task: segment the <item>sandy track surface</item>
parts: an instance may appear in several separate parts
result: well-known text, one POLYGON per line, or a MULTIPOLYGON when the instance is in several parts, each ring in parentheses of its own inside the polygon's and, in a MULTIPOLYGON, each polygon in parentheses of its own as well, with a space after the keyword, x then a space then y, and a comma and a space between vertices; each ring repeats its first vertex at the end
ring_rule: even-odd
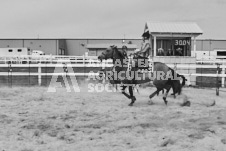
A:
POLYGON ((61 88, 57 89, 57 93, 47 93, 47 87, 26 87, 4 88, 2 87, 0 91, 0 151, 53 151, 106 150, 114 150, 116 151, 125 150, 180 151, 210 151, 215 150, 222 151, 226 150, 226 92, 220 92, 220 96, 216 96, 214 88, 211 90, 188 88, 183 89, 183 95, 179 96, 175 99, 169 95, 168 102, 168 106, 165 106, 161 95, 153 98, 154 105, 148 104, 148 95, 156 89, 150 88, 140 89, 140 94, 135 93, 137 100, 132 108, 127 105, 131 102, 119 93, 87 93, 86 89, 78 93, 68 93, 65 89, 61 88), (180 105, 185 99, 191 101, 191 107, 181 107, 180 105))

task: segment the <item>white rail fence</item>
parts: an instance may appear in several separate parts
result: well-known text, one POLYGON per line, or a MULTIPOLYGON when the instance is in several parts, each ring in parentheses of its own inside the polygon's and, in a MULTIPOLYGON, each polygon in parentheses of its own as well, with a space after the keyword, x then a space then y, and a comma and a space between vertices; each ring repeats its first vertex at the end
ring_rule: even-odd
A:
POLYGON ((44 62, 47 63, 51 63, 51 64, 59 62, 65 62, 78 63, 82 63, 86 60, 97 60, 97 57, 95 56, 67 56, 51 55, 35 56, 25 55, 22 55, 18 56, 4 56, 0 57, 0 63, 3 64, 13 63, 16 64, 36 63, 44 62))
MULTIPOLYGON (((13 57, 5 56, 6 57, 2 56, 0 58, 0 63, 3 64, 13 63, 17 64, 34 63, 38 63, 43 62, 53 64, 53 63, 62 62, 80 63, 88 63, 91 61, 97 61, 97 56, 84 56, 86 55, 80 56, 67 56, 51 55, 35 56, 25 55, 21 55, 19 56, 11 56, 13 57)), ((212 65, 219 64, 226 64, 226 59, 213 59, 213 57, 207 59, 204 57, 205 58, 197 59, 196 63, 199 64, 214 64, 212 65)), ((111 62, 110 60, 109 62, 111 62)))
MULTIPOLYGON (((0 68, 8 68, 8 72, 0 72, 0 76, 32 76, 38 76, 38 84, 41 85, 42 81, 42 76, 53 76, 64 75, 66 74, 62 72, 58 73, 42 73, 41 67, 42 68, 46 68, 51 67, 55 68, 57 67, 61 68, 68 67, 78 67, 82 68, 91 67, 101 68, 112 67, 112 62, 111 60, 103 61, 102 63, 99 61, 94 57, 88 57, 80 56, 78 57, 70 57, 74 59, 73 60, 66 58, 68 59, 61 58, 51 62, 47 62, 43 59, 39 59, 38 61, 39 63, 32 64, 32 62, 27 64, 12 64, 13 62, 8 63, 10 64, 0 64, 0 68), (9 71, 13 68, 22 68, 22 67, 26 68, 30 68, 34 67, 38 68, 37 72, 19 72, 9 71)), ((222 62, 217 62, 220 64, 201 64, 204 63, 198 64, 166 64, 172 68, 177 69, 180 74, 184 75, 190 79, 189 77, 198 77, 196 76, 205 77, 214 77, 221 78, 221 86, 224 87, 225 85, 225 76, 226 78, 225 69, 226 65, 224 61, 220 61, 222 62), (203 69, 217 69, 217 68, 221 69, 221 73, 216 72, 211 74, 209 73, 180 73, 180 70, 193 70, 198 68, 203 69)), ((79 73, 75 72, 71 73, 67 73, 67 75, 78 76, 88 76, 93 74, 96 75, 99 73, 79 73)))

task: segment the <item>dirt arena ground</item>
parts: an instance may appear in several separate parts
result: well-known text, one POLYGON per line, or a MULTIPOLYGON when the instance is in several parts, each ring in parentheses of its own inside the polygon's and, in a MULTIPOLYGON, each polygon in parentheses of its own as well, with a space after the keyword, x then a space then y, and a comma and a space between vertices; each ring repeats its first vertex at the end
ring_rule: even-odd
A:
POLYGON ((81 89, 81 93, 68 92, 63 88, 58 88, 56 93, 47 92, 47 87, 15 87, 13 88, 1 87, 0 94, 0 151, 79 151, 81 150, 88 151, 92 150, 103 151, 113 150, 118 151, 124 150, 141 151, 210 151, 214 150, 221 151, 226 151, 226 92, 220 92, 220 96, 216 96, 215 89, 202 89, 186 88, 182 91, 184 95, 179 96, 175 99, 171 96, 168 97, 168 106, 165 105, 162 99, 162 94, 153 98, 154 105, 148 104, 148 95, 156 89, 150 88, 140 89, 140 94, 135 93, 137 100, 133 107, 129 107, 129 100, 119 93, 89 93, 85 90, 81 89), (181 107, 180 105, 184 99, 191 101, 191 107, 181 107))

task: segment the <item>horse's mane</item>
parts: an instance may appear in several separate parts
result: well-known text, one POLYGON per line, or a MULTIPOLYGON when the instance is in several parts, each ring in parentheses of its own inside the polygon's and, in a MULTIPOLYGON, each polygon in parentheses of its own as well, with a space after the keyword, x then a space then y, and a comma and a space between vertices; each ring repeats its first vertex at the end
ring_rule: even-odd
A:
POLYGON ((115 46, 111 46, 111 48, 116 50, 117 53, 118 51, 118 55, 123 59, 128 58, 127 53, 124 55, 123 52, 122 52, 115 46))

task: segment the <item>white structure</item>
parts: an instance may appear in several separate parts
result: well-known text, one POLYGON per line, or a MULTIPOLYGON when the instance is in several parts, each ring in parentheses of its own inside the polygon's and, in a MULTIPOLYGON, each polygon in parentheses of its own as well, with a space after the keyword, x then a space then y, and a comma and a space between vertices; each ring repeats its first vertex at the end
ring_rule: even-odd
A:
MULTIPOLYGON (((184 50, 183 56, 191 56, 191 38, 193 38, 194 42, 194 53, 196 50, 196 37, 202 34, 203 32, 199 26, 195 23, 191 22, 157 22, 149 21, 151 22, 146 22, 144 30, 144 32, 149 32, 150 36, 150 41, 152 48, 152 52, 149 53, 153 56, 157 56, 157 51, 160 47, 164 49, 165 50, 172 49, 174 52, 179 46, 180 47, 184 50), (165 46, 165 48, 162 47, 165 46)), ((174 53, 176 56, 175 51, 174 53)))
POLYGON ((45 55, 45 53, 43 51, 39 50, 33 50, 31 54, 32 56, 36 56, 45 55))
POLYGON ((29 55, 30 54, 30 50, 27 48, 0 48, 0 56, 3 57, 11 57, 23 55, 29 55))

